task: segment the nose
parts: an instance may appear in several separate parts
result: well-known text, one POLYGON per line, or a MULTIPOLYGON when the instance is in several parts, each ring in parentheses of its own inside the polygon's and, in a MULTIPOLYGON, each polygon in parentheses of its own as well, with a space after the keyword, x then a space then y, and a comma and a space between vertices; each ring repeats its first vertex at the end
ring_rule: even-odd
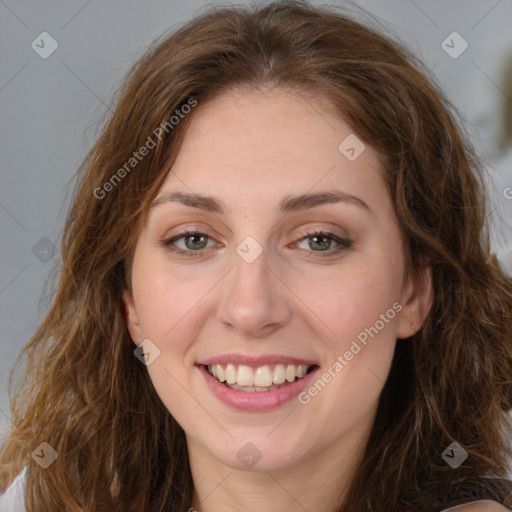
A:
POLYGON ((268 254, 264 251, 255 261, 249 263, 235 253, 234 258, 234 268, 225 279, 217 311, 218 319, 229 329, 238 331, 248 337, 257 338, 265 338, 288 323, 291 317, 290 293, 276 269, 271 269, 268 254))

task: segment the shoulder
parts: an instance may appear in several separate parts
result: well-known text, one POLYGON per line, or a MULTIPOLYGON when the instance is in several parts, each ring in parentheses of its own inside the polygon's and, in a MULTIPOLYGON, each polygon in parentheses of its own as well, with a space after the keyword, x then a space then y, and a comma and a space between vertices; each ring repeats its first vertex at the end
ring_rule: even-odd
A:
POLYGON ((512 481, 503 478, 491 476, 468 478, 456 482, 451 488, 435 498, 431 512, 503 512, 510 511, 510 502, 512 495, 512 481))
POLYGON ((482 500, 477 502, 469 503, 464 505, 460 505, 452 508, 446 509, 442 512, 508 512, 511 510, 497 502, 488 500, 482 500))
POLYGON ((25 511, 24 494, 26 467, 16 477, 8 488, 5 493, 0 496, 0 512, 21 512, 25 511))

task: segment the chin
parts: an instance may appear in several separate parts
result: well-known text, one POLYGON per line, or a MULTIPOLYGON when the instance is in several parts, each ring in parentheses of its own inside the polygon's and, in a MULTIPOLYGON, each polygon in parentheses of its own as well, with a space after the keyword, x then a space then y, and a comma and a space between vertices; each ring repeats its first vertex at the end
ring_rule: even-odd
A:
POLYGON ((243 433, 239 432, 232 438, 226 434, 224 445, 219 445, 218 439, 211 439, 206 447, 219 462, 235 470, 263 472, 272 472, 286 469, 296 464, 304 455, 304 436, 297 440, 293 439, 284 430, 278 434, 271 433, 272 429, 265 428, 263 433, 248 429, 244 429, 243 433))

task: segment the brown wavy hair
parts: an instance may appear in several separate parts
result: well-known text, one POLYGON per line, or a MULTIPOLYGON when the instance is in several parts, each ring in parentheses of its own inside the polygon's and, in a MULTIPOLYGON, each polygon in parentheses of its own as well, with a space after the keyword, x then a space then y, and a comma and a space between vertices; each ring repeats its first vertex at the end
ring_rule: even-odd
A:
POLYGON ((408 269, 412 274, 427 261, 432 270, 434 302, 422 328, 413 338, 398 341, 391 371, 380 398, 376 420, 363 458, 339 511, 348 512, 419 510, 439 491, 449 489, 458 479, 488 475, 505 476, 511 449, 504 435, 509 427, 506 413, 512 406, 512 288, 490 251, 482 164, 474 154, 455 111, 418 62, 405 49, 370 26, 353 20, 336 8, 316 8, 304 2, 283 1, 258 6, 216 7, 202 13, 179 29, 155 42, 134 66, 117 95, 115 108, 83 163, 62 238, 62 265, 48 313, 18 357, 26 360, 25 372, 11 401, 12 426, 1 454, 3 491, 19 471, 26 466, 25 498, 28 511, 187 511, 191 503, 193 487, 184 432, 158 398, 144 366, 135 358, 120 295, 129 284, 131 254, 150 205, 174 160, 196 109, 157 141, 153 131, 193 97, 200 104, 235 87, 260 88, 285 87, 331 101, 333 111, 348 123, 363 141, 381 153, 385 178, 405 243, 408 269), (97 192, 152 135, 157 145, 100 200, 97 192), (443 450, 455 440, 470 454, 467 460, 454 470, 440 458, 443 450), (29 455, 44 440, 59 453, 50 468, 42 470, 29 455))

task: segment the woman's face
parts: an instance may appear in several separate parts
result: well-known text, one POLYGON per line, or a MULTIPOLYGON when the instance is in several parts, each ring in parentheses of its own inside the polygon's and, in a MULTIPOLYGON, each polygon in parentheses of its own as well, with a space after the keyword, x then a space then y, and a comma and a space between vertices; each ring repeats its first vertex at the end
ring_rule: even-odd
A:
POLYGON ((393 356, 396 339, 410 336, 420 326, 426 311, 421 305, 422 295, 404 275, 404 248, 376 152, 369 146, 364 147, 347 124, 301 94, 276 89, 268 93, 231 91, 197 108, 177 158, 150 211, 148 221, 137 242, 132 265, 132 294, 124 293, 128 327, 134 342, 148 354, 147 369, 157 394, 186 433, 190 451, 234 468, 282 469, 342 446, 356 446, 369 432, 393 356))

